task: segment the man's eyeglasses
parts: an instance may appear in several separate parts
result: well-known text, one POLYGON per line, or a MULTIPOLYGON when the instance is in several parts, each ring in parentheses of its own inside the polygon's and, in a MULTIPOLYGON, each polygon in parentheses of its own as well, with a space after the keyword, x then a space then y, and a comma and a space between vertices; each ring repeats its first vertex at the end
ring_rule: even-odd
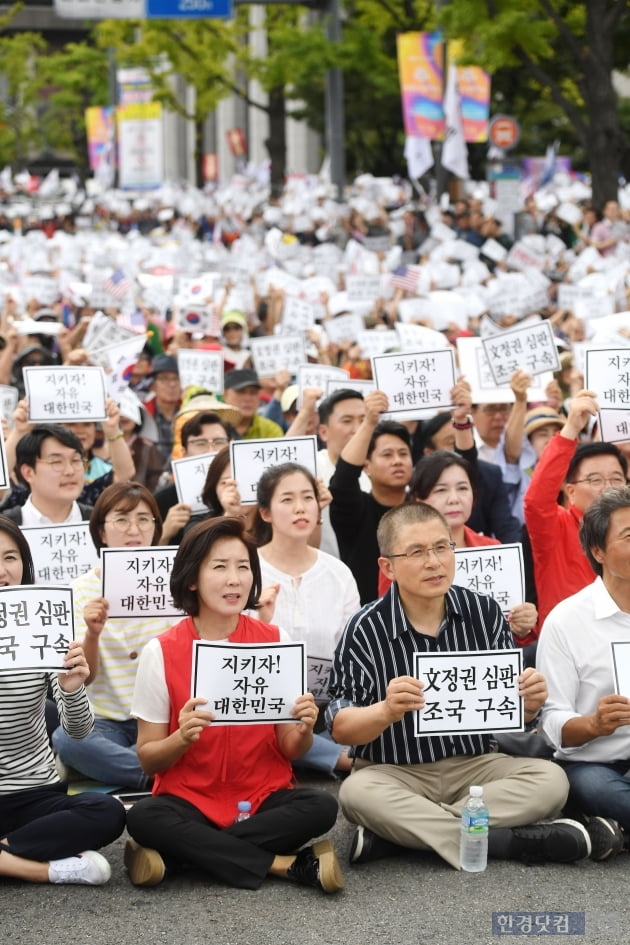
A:
POLYGON ((404 553, 390 554, 383 556, 391 559, 396 558, 404 558, 421 561, 428 561, 431 554, 434 554, 439 560, 446 559, 454 550, 456 546, 454 542, 450 541, 443 541, 427 548, 419 547, 404 553))
POLYGON ((207 438, 192 438, 187 440, 187 446, 190 447, 190 446, 208 451, 214 449, 216 450, 228 444, 228 437, 216 437, 211 439, 207 438))
POLYGON ((627 483, 627 481, 623 475, 619 474, 607 478, 598 474, 594 474, 579 480, 574 480, 572 484, 576 484, 585 483, 590 487, 595 489, 602 488, 606 485, 615 488, 623 488, 627 483))
POLYGON ((104 524, 108 524, 120 531, 129 531, 133 525, 143 532, 153 530, 155 522, 155 518, 145 514, 140 514, 134 518, 123 515, 118 515, 108 520, 105 520, 104 524))
POLYGON ((67 459, 59 457, 50 459, 38 459, 37 461, 46 465, 56 474, 61 474, 69 465, 72 471, 84 470, 84 459, 78 455, 67 459))

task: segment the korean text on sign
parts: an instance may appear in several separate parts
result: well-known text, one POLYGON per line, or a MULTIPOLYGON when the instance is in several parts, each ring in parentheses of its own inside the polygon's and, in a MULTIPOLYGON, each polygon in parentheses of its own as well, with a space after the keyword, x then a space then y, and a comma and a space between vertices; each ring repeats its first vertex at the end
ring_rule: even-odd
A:
POLYGON ((504 330, 500 334, 481 339, 491 372, 497 385, 507 385, 515 371, 521 369, 534 376, 549 371, 554 372, 561 369, 554 337, 549 322, 545 321, 511 330, 504 330))
POLYGON ((451 652, 414 655, 414 674, 424 682, 425 708, 416 714, 416 736, 440 735, 461 735, 483 732, 522 731, 524 726, 523 702, 518 693, 518 678, 522 670, 522 650, 492 651, 451 652))
POLYGON ((177 549, 173 546, 134 548, 101 548, 102 572, 102 594, 109 602, 109 618, 123 618, 156 616, 167 617, 179 617, 183 614, 174 607, 170 591, 170 575, 177 549))
POLYGON ((398 353, 372 357, 373 375, 377 388, 387 394, 389 399, 389 413, 394 414, 406 411, 431 409, 435 411, 452 406, 450 392, 455 382, 455 374, 453 353, 451 349, 430 351, 398 353))
POLYGON ((458 585, 491 597, 498 603, 504 613, 508 613, 512 608, 525 600, 525 580, 522 547, 520 543, 502 545, 470 548, 455 549, 456 565, 454 583, 458 585))
POLYGON ((308 689, 313 695, 317 703, 324 703, 328 702, 328 692, 332 667, 332 659, 328 659, 309 656, 307 660, 307 673, 308 689))
POLYGON ((270 644, 230 644, 197 639, 193 644, 192 696, 207 698, 207 710, 215 714, 213 725, 228 724, 296 722, 290 711, 297 698, 306 691, 306 657, 305 644, 298 642, 270 644))
POLYGON ((0 588, 0 672, 33 671, 61 671, 64 657, 74 637, 73 599, 71 587, 51 587, 26 586, 0 588))
POLYGON ((254 368, 260 377, 274 377, 279 370, 288 370, 292 373, 296 364, 306 363, 305 344, 303 336, 286 336, 254 338, 250 340, 250 346, 254 368))
POLYGON ((83 521, 78 523, 23 528, 23 532, 29 544, 34 564, 35 580, 36 584, 67 584, 98 565, 99 557, 89 532, 89 522, 83 521))
POLYGON ((23 372, 26 396, 29 402, 29 422, 34 423, 47 423, 81 421, 101 421, 106 419, 106 389, 105 376, 102 368, 93 366, 61 367, 48 367, 35 366, 24 368, 23 372))
POLYGON ((296 437, 271 438, 252 440, 238 440, 230 442, 230 451, 232 474, 237 483, 241 499, 243 505, 251 505, 256 503, 257 484, 263 472, 269 467, 287 463, 296 463, 306 467, 316 477, 317 439, 313 436, 296 437))

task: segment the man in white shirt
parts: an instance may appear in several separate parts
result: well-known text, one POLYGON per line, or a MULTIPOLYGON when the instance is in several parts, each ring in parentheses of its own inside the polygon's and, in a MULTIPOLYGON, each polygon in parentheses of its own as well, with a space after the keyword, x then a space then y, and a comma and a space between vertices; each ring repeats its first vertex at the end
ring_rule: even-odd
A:
MULTIPOLYGON (((317 457, 317 473, 327 487, 334 472, 341 451, 357 430, 365 416, 365 407, 363 397, 359 391, 344 388, 335 391, 321 402, 318 409, 319 417, 318 435, 320 440, 325 444, 325 448, 319 451, 317 457)), ((320 549, 339 558, 339 548, 335 533, 330 522, 330 509, 327 505, 321 512, 322 525, 321 530, 320 549)), ((370 493, 371 483, 364 471, 359 480, 362 491, 370 493)))
POLYGON ((76 523, 88 518, 92 507, 76 502, 84 486, 84 453, 82 445, 77 436, 65 427, 57 424, 35 426, 19 440, 16 449, 16 474, 19 482, 29 488, 30 494, 24 506, 9 509, 5 514, 23 527, 38 527, 43 525, 76 523))
POLYGON ((617 821, 623 832, 625 842, 630 835, 630 698, 628 645, 630 641, 630 488, 605 489, 584 513, 580 537, 584 551, 597 577, 595 581, 553 608, 544 623, 538 645, 537 666, 547 679, 549 695, 542 714, 542 732, 556 748, 555 758, 565 770, 571 786, 569 803, 585 816, 617 821))

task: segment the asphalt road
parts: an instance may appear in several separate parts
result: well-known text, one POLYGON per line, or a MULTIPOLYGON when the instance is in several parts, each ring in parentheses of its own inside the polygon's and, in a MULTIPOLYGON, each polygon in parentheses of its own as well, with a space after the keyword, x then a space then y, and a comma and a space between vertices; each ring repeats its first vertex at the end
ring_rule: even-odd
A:
MULTIPOLYGON (((494 945, 507 937, 492 932, 492 913, 584 913, 584 935, 561 935, 555 941, 608 945, 627 945, 630 941, 630 906, 629 887, 630 855, 624 854, 608 865, 587 861, 572 865, 525 866, 515 863, 491 862, 483 874, 466 874, 455 871, 433 854, 412 854, 350 868, 346 863, 352 830, 340 814, 333 835, 346 878, 346 889, 333 897, 271 878, 257 893, 208 883, 189 875, 166 880, 159 886, 148 890, 132 887, 123 866, 124 837, 104 850, 112 866, 112 880, 104 887, 34 885, 0 880, 0 945, 256 945, 480 945, 494 945)), ((336 783, 328 781, 308 781, 328 790, 336 792, 336 783)), ((549 932, 538 932, 536 938, 549 938, 549 932)))

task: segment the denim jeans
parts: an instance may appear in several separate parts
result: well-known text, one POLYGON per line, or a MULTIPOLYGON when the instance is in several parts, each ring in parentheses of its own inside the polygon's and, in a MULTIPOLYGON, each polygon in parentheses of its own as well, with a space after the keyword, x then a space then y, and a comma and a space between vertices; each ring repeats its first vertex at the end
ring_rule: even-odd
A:
POLYGON ((136 750, 137 724, 135 719, 117 721, 96 717, 93 733, 82 739, 76 739, 69 736, 60 727, 55 730, 52 737, 53 746, 63 763, 72 767, 87 777, 108 784, 127 788, 137 791, 143 791, 147 789, 148 780, 140 766, 136 750))
POLYGON ((593 762, 563 762, 561 764, 570 783, 568 806, 586 814, 606 817, 616 820, 624 831, 630 832, 630 778, 628 774, 630 767, 629 762, 620 762, 608 764, 593 762))
POLYGON ((313 735, 313 742, 311 748, 301 756, 293 761, 293 765, 298 768, 302 767, 322 771, 333 774, 340 756, 344 748, 332 740, 328 732, 313 735))

